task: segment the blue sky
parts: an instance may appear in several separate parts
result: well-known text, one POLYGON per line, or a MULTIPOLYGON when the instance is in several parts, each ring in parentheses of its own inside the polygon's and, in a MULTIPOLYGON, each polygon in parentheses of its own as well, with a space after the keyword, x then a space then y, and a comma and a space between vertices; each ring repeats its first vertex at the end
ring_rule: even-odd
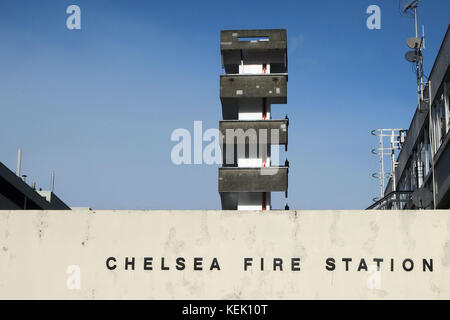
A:
MULTIPOLYGON (((202 120, 204 129, 217 127, 222 114, 219 97, 220 53, 220 29, 287 28, 289 65, 288 104, 273 106, 273 118, 290 117, 288 157, 291 165, 288 202, 293 209, 364 209, 378 193, 378 183, 370 175, 378 169, 378 160, 370 151, 378 142, 369 132, 375 128, 408 127, 415 109, 415 78, 411 66, 403 57, 408 48, 404 41, 413 34, 413 20, 399 14, 398 1, 327 1, 135 1, 40 1, 2 0, 0 6, 0 161, 15 171, 17 148, 23 149, 23 172, 40 187, 48 189, 52 169, 56 174, 56 194, 71 206, 89 206, 95 209, 220 209, 220 200, 217 190, 217 165, 173 165, 169 155, 175 143, 170 140, 171 132, 179 127, 193 130, 193 120, 202 120), (81 30, 67 30, 66 25, 66 7, 75 3, 81 7, 81 30), (366 9, 371 3, 381 7, 381 30, 368 30, 366 9)), ((419 24, 424 24, 426 32, 425 71, 429 72, 449 23, 450 0, 422 0, 419 24)), ((274 194, 273 207, 284 207, 285 202, 283 194, 274 194)))

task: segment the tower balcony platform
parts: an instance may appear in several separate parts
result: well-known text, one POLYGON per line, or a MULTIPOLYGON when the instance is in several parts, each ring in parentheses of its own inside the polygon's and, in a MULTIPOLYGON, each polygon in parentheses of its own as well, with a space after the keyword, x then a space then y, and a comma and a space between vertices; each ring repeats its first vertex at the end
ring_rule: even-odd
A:
POLYGON ((220 99, 233 98, 267 98, 276 101, 271 103, 287 103, 287 87, 288 75, 284 73, 282 74, 228 74, 220 76, 220 99))
POLYGON ((288 146, 288 133, 289 119, 284 119, 282 120, 224 120, 219 122, 219 129, 221 133, 221 146, 225 146, 228 141, 233 141, 234 146, 239 143, 252 144, 260 144, 260 138, 264 139, 264 129, 266 134, 266 141, 261 141, 269 145, 275 144, 288 146), (272 138, 272 133, 276 134, 271 130, 276 130, 278 137, 274 136, 272 138), (231 133, 232 137, 228 137, 231 133), (273 142, 277 141, 277 143, 273 142))
POLYGON ((241 167, 225 167, 219 168, 219 193, 234 192, 287 192, 288 186, 288 174, 289 168, 284 166, 278 167, 245 168, 241 167))
POLYGON ((227 73, 237 73, 238 67, 241 61, 245 64, 270 64, 272 72, 287 72, 287 51, 286 30, 280 29, 258 29, 256 30, 225 30, 221 31, 221 45, 222 65, 225 69, 227 73))
POLYGON ((238 104, 243 103, 242 99, 252 100, 260 100, 262 105, 264 98, 267 105, 278 104, 287 104, 287 88, 288 74, 234 74, 232 75, 221 75, 220 80, 220 96, 222 104, 222 114, 224 120, 229 120, 238 119, 238 104))

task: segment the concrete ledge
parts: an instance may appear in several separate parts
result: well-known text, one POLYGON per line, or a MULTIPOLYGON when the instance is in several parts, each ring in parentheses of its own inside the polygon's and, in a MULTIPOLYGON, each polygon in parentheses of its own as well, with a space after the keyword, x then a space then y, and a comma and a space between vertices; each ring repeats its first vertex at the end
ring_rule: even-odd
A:
POLYGON ((263 74, 259 75, 221 75, 220 80, 220 98, 278 98, 278 103, 287 103, 287 86, 288 76, 285 74, 263 74))
POLYGON ((276 29, 271 29, 267 30, 225 30, 221 31, 221 47, 222 65, 225 69, 226 73, 237 73, 238 67, 242 60, 246 64, 262 64, 266 63, 270 65, 272 73, 278 73, 287 72, 287 55, 286 30, 276 29), (260 37, 265 38, 264 41, 257 41, 260 37), (247 37, 250 41, 245 41, 247 37))
POLYGON ((286 50, 287 47, 286 42, 286 29, 258 29, 254 30, 221 30, 221 51, 228 50, 255 49, 264 50, 275 49, 282 50, 286 50), (257 38, 259 37, 268 38, 268 41, 239 41, 244 39, 241 38, 257 38))
POLYGON ((278 143, 274 144, 283 145, 288 145, 288 132, 289 120, 285 119, 283 120, 224 120, 219 122, 219 128, 222 135, 222 146, 227 142, 227 130, 233 130, 234 142, 235 146, 240 141, 245 141, 246 144, 252 143, 257 145, 262 134, 259 130, 267 130, 267 137, 266 144, 272 144, 272 130, 278 130, 278 143), (248 130, 255 129, 255 134, 251 134, 248 130))
POLYGON ((228 167, 219 168, 219 192, 286 192, 288 188, 288 174, 289 168, 285 167, 248 168, 228 167))

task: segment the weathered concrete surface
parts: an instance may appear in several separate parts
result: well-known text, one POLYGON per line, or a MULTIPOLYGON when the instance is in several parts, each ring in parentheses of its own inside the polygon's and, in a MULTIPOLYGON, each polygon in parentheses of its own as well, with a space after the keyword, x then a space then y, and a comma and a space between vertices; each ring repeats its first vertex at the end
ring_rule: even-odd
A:
POLYGON ((245 64, 261 64, 266 63, 270 64, 271 73, 283 73, 287 72, 287 53, 286 30, 282 29, 259 29, 255 30, 221 30, 221 47, 222 65, 228 74, 233 73, 238 73, 238 65, 242 62, 245 64), (263 37, 266 41, 244 41, 254 37, 258 38, 263 37))
POLYGON ((269 212, 205 211, 0 211, 0 298, 65 299, 108 299, 112 298, 155 299, 396 299, 450 299, 450 210, 442 211, 377 212, 371 211, 273 211, 269 212), (365 258, 369 267, 373 258, 385 258, 380 272, 356 271, 361 258, 365 258), (65 273, 70 265, 80 266, 80 289, 68 289, 67 281, 72 275, 65 273), (124 270, 124 257, 136 257, 136 270, 124 270), (272 271, 272 258, 282 258, 285 262, 283 271, 272 271), (415 262, 415 268, 409 272, 402 270, 401 263, 407 257, 415 262), (193 257, 203 257, 204 271, 193 271, 193 257), (186 270, 176 271, 175 260, 178 256, 186 258, 186 270), (291 271, 288 261, 299 257, 301 271, 291 271), (143 270, 143 257, 153 257, 153 270, 143 270), (336 258, 336 270, 327 271, 325 260, 330 257, 336 258), (433 260, 433 271, 422 271, 423 258, 433 260), (253 266, 248 271, 244 271, 243 257, 254 257, 253 266), (113 270, 106 269, 107 257, 117 258, 117 268, 113 270), (218 259, 221 270, 208 270, 213 257, 218 259), (353 258, 348 271, 340 260, 343 256, 353 258), (265 258, 266 271, 258 270, 260 256, 265 258), (165 257, 169 270, 161 270, 160 257, 165 257), (395 271, 391 272, 386 261, 395 258, 395 271), (375 276, 379 282, 375 287, 370 284, 375 276))
POLYGON ((221 50, 240 50, 244 49, 249 50, 253 49, 266 50, 280 49, 286 50, 287 46, 286 38, 286 30, 282 29, 256 29, 252 30, 221 30, 221 50), (239 38, 244 38, 246 37, 252 38, 255 37, 268 37, 270 41, 259 42, 255 42, 239 41, 239 38))
POLYGON ((220 95, 221 99, 228 98, 268 98, 273 103, 283 104, 287 103, 287 74, 282 75, 276 74, 246 75, 248 74, 230 75, 220 75, 220 95))
POLYGON ((258 145, 256 144, 288 145, 288 133, 289 121, 288 119, 276 120, 270 119, 272 120, 231 120, 219 121, 219 129, 221 133, 221 147, 226 147, 227 141, 232 141, 236 148, 238 143, 253 144, 258 145), (273 138, 272 136, 272 130, 276 130, 273 138), (232 135, 230 137, 226 135, 232 135))
POLYGON ((221 167, 219 170, 218 186, 219 192, 286 192, 288 188, 288 175, 289 167, 265 167, 257 168, 235 167, 221 167))

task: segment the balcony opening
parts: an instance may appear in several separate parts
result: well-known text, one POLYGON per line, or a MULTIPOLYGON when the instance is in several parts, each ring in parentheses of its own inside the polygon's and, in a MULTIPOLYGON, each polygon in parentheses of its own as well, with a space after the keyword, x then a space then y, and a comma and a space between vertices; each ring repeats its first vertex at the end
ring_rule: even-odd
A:
POLYGON ((241 42, 256 42, 269 41, 269 37, 238 37, 238 41, 241 42))

